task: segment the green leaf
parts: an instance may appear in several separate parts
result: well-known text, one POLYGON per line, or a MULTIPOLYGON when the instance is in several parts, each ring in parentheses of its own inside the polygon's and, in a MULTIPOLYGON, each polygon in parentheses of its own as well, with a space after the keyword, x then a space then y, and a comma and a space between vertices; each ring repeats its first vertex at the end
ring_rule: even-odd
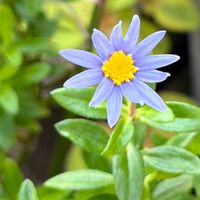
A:
POLYGON ((35 18, 36 23, 33 23, 32 30, 33 35, 40 35, 41 37, 50 38, 51 38, 56 30, 58 30, 57 23, 58 23, 58 19, 56 20, 57 19, 48 18, 45 12, 41 13, 35 18))
POLYGON ((30 37, 32 38, 27 38, 19 39, 14 43, 12 44, 12 48, 16 49, 21 52, 24 53, 36 53, 40 52, 40 53, 44 51, 48 51, 49 47, 49 41, 47 39, 39 37, 30 37))
POLYGON ((173 112, 177 118, 196 118, 200 119, 200 108, 198 107, 187 103, 174 101, 168 101, 166 102, 169 107, 173 110, 173 112))
POLYGON ((30 1, 28 0, 22 0, 20 1, 19 1, 15 3, 16 9, 18 13, 21 17, 22 18, 28 20, 33 21, 36 16, 39 12, 42 7, 42 5, 43 1, 39 0, 30 1))
POLYGON ((177 147, 186 148, 196 137, 198 133, 199 132, 193 132, 189 133, 185 132, 187 133, 181 133, 177 135, 176 135, 169 139, 166 143, 168 145, 176 146, 177 147))
POLYGON ((160 182, 155 186, 152 192, 152 194, 153 200, 169 200, 174 199, 174 197, 180 194, 186 194, 190 191, 193 186, 193 177, 190 175, 184 175, 173 178, 170 178, 160 182))
POLYGON ((3 41, 7 43, 11 43, 12 39, 13 39, 14 31, 14 16, 11 9, 10 8, 10 7, 5 4, 4 5, 1 1, 0 8, 0 22, 1 26, 0 27, 0 37, 2 40, 3 41))
POLYGON ((7 112, 11 114, 16 114, 18 112, 19 106, 18 97, 15 91, 8 85, 1 85, 0 88, 0 106, 7 112))
POLYGON ((83 157, 86 163, 89 168, 96 169, 107 172, 111 172, 111 165, 109 161, 104 157, 100 155, 93 153, 85 151, 83 151, 83 157))
POLYGON ((99 195, 104 195, 104 194, 112 196, 113 195, 115 195, 115 191, 114 184, 107 186, 96 189, 88 190, 84 190, 76 191, 75 195, 74 196, 74 200, 87 200, 93 197, 95 197, 99 195))
POLYGON ((20 188, 18 200, 39 200, 37 194, 36 190, 33 183, 28 179, 26 179, 26 181, 25 179, 21 185, 21 188, 20 188))
POLYGON ((68 110, 82 116, 90 118, 99 119, 106 119, 106 108, 104 105, 100 105, 95 108, 91 107, 89 107, 89 103, 96 89, 92 88, 77 89, 71 88, 59 88, 61 89, 57 89, 52 92, 51 93, 53 97, 59 105, 60 105, 67 110, 68 110))
POLYGON ((132 137, 134 130, 133 122, 132 119, 128 119, 124 117, 120 119, 120 120, 117 124, 117 125, 111 134, 110 138, 105 148, 102 153, 102 155, 112 155, 118 153, 122 151, 126 148, 126 146, 132 137))
POLYGON ((18 166, 14 160, 10 159, 5 157, 5 158, 1 160, 0 172, 2 181, 1 181, 8 195, 11 199, 15 199, 16 196, 20 187, 21 181, 22 183, 23 178, 22 174, 18 166))
POLYGON ((88 199, 89 200, 117 200, 119 199, 115 196, 117 195, 107 194, 101 194, 103 195, 99 195, 88 199))
POLYGON ((137 147, 139 148, 137 149, 143 149, 144 143, 146 138, 147 130, 147 126, 144 124, 138 121, 135 121, 134 125, 135 131, 134 129, 133 142, 136 146, 137 147))
POLYGON ((41 187, 37 188, 37 192, 38 194, 39 200, 62 200, 67 199, 67 196, 71 193, 67 191, 62 191, 58 189, 48 188, 44 186, 39 186, 41 187))
POLYGON ((147 149, 143 150, 144 158, 145 162, 154 168, 161 171, 178 174, 181 173, 192 174, 196 174, 200 173, 200 160, 198 157, 186 150, 172 146, 159 146, 161 147, 156 147, 149 149, 147 149))
POLYGON ((196 107, 192 105, 186 103, 176 102, 172 102, 167 102, 167 104, 169 107, 173 112, 174 113, 176 118, 172 121, 168 121, 156 120, 158 121, 152 120, 154 117, 152 119, 149 117, 150 118, 143 117, 139 112, 138 120, 148 125, 165 131, 174 132, 195 132, 199 130, 200 130, 200 120, 199 116, 200 116, 199 112, 199 108, 196 107), (194 112, 194 116, 193 114, 194 112))
POLYGON ((19 105, 20 103, 19 108, 20 106, 19 112, 17 116, 20 120, 21 121, 26 121, 26 123, 28 123, 27 120, 29 120, 31 117, 31 121, 34 118, 40 118, 45 116, 48 114, 48 110, 46 106, 33 91, 29 89, 30 90, 25 89, 27 90, 18 89, 19 105), (27 112, 27 111, 31 111, 32 112, 27 112))
POLYGON ((116 192, 120 200, 140 200, 142 195, 143 190, 144 170, 144 165, 142 157, 139 150, 131 144, 129 144, 127 148, 127 152, 125 154, 125 152, 115 156, 113 159, 113 171, 115 182, 116 192))
POLYGON ((142 120, 142 122, 148 124, 148 125, 165 131, 174 132, 192 132, 200 130, 200 120, 198 119, 192 119, 176 118, 175 121, 166 123, 160 123, 149 120, 142 120))
POLYGON ((175 147, 180 147, 184 148, 197 155, 200 155, 200 150, 199 146, 200 140, 200 132, 186 132, 184 133, 179 133, 179 134, 174 136, 167 141, 166 144, 168 145, 177 146, 175 147))
POLYGON ((12 77, 16 74, 19 69, 22 62, 22 53, 16 49, 15 49, 12 45, 7 48, 6 49, 4 53, 5 63, 1 66, 0 71, 0 81, 3 81, 8 79, 12 77))
POLYGON ((199 146, 200 142, 200 131, 196 133, 191 142, 187 145, 187 149, 193 153, 197 155, 200 155, 200 150, 199 146))
POLYGON ((10 115, 1 111, 1 108, 0 111, 0 142, 0 149, 4 151, 8 151, 13 144, 15 140, 14 127, 14 121, 13 116, 10 115))
POLYGON ((137 1, 138 0, 108 0, 107 3, 107 8, 111 11, 118 12, 127 8, 129 8, 133 6, 137 1))
POLYGON ((13 45, 14 44, 10 45, 7 49, 6 47, 4 54, 5 52, 5 60, 7 64, 11 65, 11 66, 16 68, 12 74, 13 76, 14 72, 16 72, 22 63, 23 61, 23 56, 22 52, 19 51, 19 49, 14 48, 13 45))
POLYGON ((51 178, 45 182, 45 186, 58 189, 65 190, 84 190, 95 189, 111 185, 113 185, 114 182, 113 177, 111 174, 104 172, 103 172, 96 170, 91 170, 87 169, 89 170, 78 170, 66 172, 58 175, 52 178, 51 178))
POLYGON ((18 71, 19 67, 14 65, 8 64, 4 64, 0 69, 0 81, 3 82, 3 81, 8 79, 10 78, 18 71))
POLYGON ((23 69, 23 74, 20 70, 20 72, 13 81, 13 84, 17 85, 17 87, 25 87, 29 86, 33 84, 35 84, 41 81, 50 73, 51 67, 49 64, 42 62, 36 62, 38 63, 33 63, 29 65, 25 66, 25 69, 23 69))
POLYGON ((87 35, 87 31, 85 27, 85 25, 87 26, 91 17, 92 11, 94 4, 93 2, 87 2, 87 12, 85 12, 85 3, 84 1, 80 1, 74 0, 73 2, 65 1, 44 1, 44 4, 43 9, 48 18, 56 21, 58 27, 55 31, 51 38, 50 43, 52 43, 52 46, 58 50, 66 48, 79 48, 84 41, 84 37, 86 39, 87 35), (74 13, 75 11, 76 15, 75 17, 74 13), (67 37, 67 40, 63 39, 67 37), (58 14, 59 12, 59 16, 58 18, 58 14))
POLYGON ((96 123, 88 120, 82 119, 67 119, 56 124, 56 128, 59 133, 63 136, 68 138, 75 143, 79 145, 84 149, 92 153, 101 153, 104 148, 108 140, 108 136, 104 129, 96 123))
POLYGON ((199 198, 200 196, 200 174, 196 175, 193 177, 194 182, 194 186, 195 192, 199 198))
POLYGON ((150 120, 152 121, 161 123, 174 121, 175 117, 175 116, 172 111, 168 106, 167 109, 165 112, 160 112, 154 109, 147 106, 143 106, 145 107, 138 108, 136 112, 136 118, 142 121, 146 121, 150 120))
POLYGON ((175 0, 177 1, 171 0, 157 0, 153 7, 152 14, 157 22, 158 22, 163 26, 173 31, 189 31, 197 29, 199 26, 199 11, 196 5, 190 0, 175 0))

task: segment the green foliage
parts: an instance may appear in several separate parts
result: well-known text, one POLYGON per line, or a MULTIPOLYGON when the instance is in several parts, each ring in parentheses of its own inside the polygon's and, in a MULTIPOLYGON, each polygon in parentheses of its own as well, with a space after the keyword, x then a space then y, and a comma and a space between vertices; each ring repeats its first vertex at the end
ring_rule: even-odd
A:
MULTIPOLYGON (((162 27, 172 32, 188 32, 196 30, 199 26, 199 10, 194 2, 189 0, 114 0, 100 1, 97 5, 96 1, 74 0, 56 1, 34 0, 0 0, 0 7, 0 200, 107 200, 172 200, 196 200, 200 198, 200 147, 200 108, 186 103, 171 101, 167 102, 167 112, 159 112, 146 106, 136 107, 134 114, 129 111, 130 107, 128 100, 123 100, 123 111, 120 120, 113 130, 109 129, 102 120, 106 119, 106 102, 94 108, 88 106, 96 88, 91 87, 82 89, 59 88, 67 78, 78 71, 78 67, 64 62, 58 55, 58 51, 65 48, 79 48, 91 50, 91 42, 89 38, 93 28, 99 28, 106 33, 110 33, 112 25, 119 20, 123 19, 123 32, 126 31, 133 14, 140 12, 142 26, 139 40, 158 30, 162 27), (27 176, 32 176, 24 165, 30 149, 38 152, 34 141, 40 131, 44 127, 44 132, 48 132, 52 126, 43 121, 43 117, 49 117, 48 121, 59 121, 62 117, 67 119, 56 123, 55 129, 59 134, 59 140, 70 140, 57 146, 52 159, 52 166, 58 166, 56 170, 52 169, 51 174, 58 174, 53 177, 48 177, 46 182, 34 185, 28 178, 24 180, 23 173, 27 176), (54 103, 58 103, 64 110, 55 114, 54 103), (51 95, 55 101, 47 97, 52 89, 51 95), (76 145, 62 147, 71 142, 76 145), (80 119, 76 116, 82 117, 88 119, 80 119)), ((168 34, 152 53, 170 53, 170 49, 174 44, 168 34)), ((38 180, 37 176, 32 180, 38 180)))
POLYGON ((9 149, 13 144, 15 140, 15 135, 13 134, 14 130, 14 121, 13 116, 10 115, 6 113, 1 110, 0 111, 0 139, 1 137, 0 142, 0 149, 5 151, 9 149))
POLYGON ((33 183, 28 179, 26 179, 26 181, 25 179, 21 185, 19 192, 18 199, 21 200, 39 200, 37 194, 36 190, 33 183))
POLYGON ((107 8, 109 11, 116 12, 121 11, 130 7, 134 5, 137 1, 138 0, 108 0, 107 4, 107 8))
POLYGON ((40 200, 61 200, 66 199, 66 198, 70 193, 67 191, 62 191, 58 189, 48 188, 44 186, 42 186, 38 188, 37 191, 39 199, 40 200))
POLYGON ((145 1, 144 6, 144 11, 154 17, 157 22, 167 29, 177 32, 185 32, 195 30, 198 26, 199 28, 199 13, 198 9, 194 3, 192 2, 194 1, 186 0, 175 0, 177 1, 169 0, 156 0, 154 1, 145 1))
POLYGON ((157 21, 162 25, 167 28, 173 31, 186 31, 196 29, 199 25, 199 17, 200 17, 198 9, 195 6, 192 1, 188 0, 175 0, 177 1, 169 0, 159 0, 156 4, 154 8, 154 10, 152 10, 152 14, 157 21))
POLYGON ((173 121, 171 113, 165 112, 160 115, 160 116, 155 114, 155 116, 144 116, 140 115, 140 111, 138 114, 138 120, 139 120, 144 123, 151 126, 165 131, 174 132, 190 132, 199 131, 200 129, 200 109, 195 106, 190 105, 186 103, 176 102, 167 102, 168 107, 172 110, 175 116, 175 118, 173 121))
POLYGON ((121 118, 117 125, 111 134, 110 138, 107 144, 102 153, 102 155, 110 155, 114 154, 119 153, 124 150, 126 146, 131 139, 134 131, 134 128, 131 117, 130 119, 125 118, 121 118))
POLYGON ((133 143, 136 145, 138 149, 142 149, 144 145, 145 139, 147 134, 147 130, 148 130, 146 125, 138 121, 136 121, 134 125, 135 128, 133 137, 133 143))
POLYGON ((102 156, 95 153, 91 153, 91 152, 84 151, 83 154, 83 155, 85 162, 89 168, 96 169, 107 172, 111 172, 111 166, 110 161, 106 158, 102 156))
POLYGON ((115 182, 116 192, 120 200, 140 200, 142 195, 143 187, 144 171, 144 167, 142 157, 140 152, 131 144, 129 144, 127 148, 127 152, 122 153, 117 155, 113 157, 113 172, 115 180, 115 182))
POLYGON ((118 199, 115 195, 107 194, 102 194, 104 195, 99 195, 91 198, 88 200, 118 200, 118 199))
POLYGON ((161 200, 159 199, 165 200, 169 200, 180 195, 186 195, 192 189, 193 183, 193 177, 189 175, 182 175, 174 178, 170 178, 162 181, 156 185, 152 193, 152 196, 154 200, 161 200))
POLYGON ((19 86, 21 88, 30 86, 36 84, 41 81, 50 73, 51 67, 50 65, 44 62, 36 62, 29 65, 27 65, 23 72, 23 74, 19 74, 13 81, 13 84, 15 84, 19 86))
POLYGON ((18 166, 15 161, 9 158, 7 158, 1 154, 0 155, 0 164, 1 162, 0 171, 2 181, 1 182, 2 186, 2 190, 5 196, 11 199, 14 199, 18 193, 18 191, 20 187, 21 181, 22 183, 23 178, 22 174, 18 166))
POLYGON ((94 170, 89 169, 87 170, 78 170, 62 173, 64 174, 60 174, 50 179, 45 182, 45 186, 57 189, 66 190, 81 190, 96 189, 107 186, 111 185, 114 183, 113 176, 110 174, 105 172, 94 170))
POLYGON ((3 41, 7 44, 8 44, 12 41, 14 34, 14 23, 15 19, 13 13, 11 9, 8 5, 1 3, 0 6, 0 25, 1 23, 0 32, 0 39, 3 41))
POLYGON ((194 174, 199 174, 200 172, 200 161, 198 157, 186 150, 172 146, 159 146, 161 147, 156 147, 149 149, 145 149, 143 150, 144 158, 145 162, 156 169, 162 171, 172 173, 181 174, 179 173, 194 174))
POLYGON ((166 111, 164 112, 160 112, 155 110, 155 109, 145 106, 144 107, 137 109, 136 118, 137 116, 138 120, 143 121, 148 123, 148 120, 150 120, 154 122, 162 123, 174 121, 175 117, 173 111, 168 107, 166 111))
POLYGON ((87 151, 97 153, 101 153, 104 148, 107 142, 108 138, 108 136, 104 129, 97 124, 97 123, 82 119, 67 119, 56 124, 56 128, 61 135, 68 138, 80 146, 87 151))
POLYGON ((95 89, 93 88, 77 89, 65 88, 61 88, 55 90, 51 93, 53 97, 57 102, 60 105, 66 109, 79 115, 90 118, 101 119, 106 119, 106 107, 103 105, 97 106, 96 108, 90 107, 89 108, 89 103, 94 93, 95 89))
POLYGON ((3 109, 7 112, 12 114, 16 114, 17 113, 19 108, 18 97, 16 93, 10 86, 6 85, 2 85, 0 88, 0 104, 3 109))
MULTIPOLYGON (((41 82, 49 76, 51 72, 51 63, 49 62, 49 58, 54 52, 53 47, 50 53, 48 52, 49 42, 49 38, 45 37, 41 34, 34 34, 32 28, 37 26, 37 21, 34 20, 43 12, 42 6, 44 1, 40 0, 34 1, 20 0, 18 1, 1 1, 0 6, 0 21, 1 25, 0 30, 0 104, 0 116, 1 120, 0 127, 1 142, 0 147, 2 151, 9 151, 12 146, 16 143, 22 143, 15 139, 19 129, 23 129, 23 133, 29 134, 40 130, 40 126, 38 120, 47 115, 48 111, 47 107, 44 103, 44 98, 42 92, 41 82), (38 113, 36 114, 30 115, 33 113, 38 113)), ((45 12, 42 16, 46 16, 45 12)))

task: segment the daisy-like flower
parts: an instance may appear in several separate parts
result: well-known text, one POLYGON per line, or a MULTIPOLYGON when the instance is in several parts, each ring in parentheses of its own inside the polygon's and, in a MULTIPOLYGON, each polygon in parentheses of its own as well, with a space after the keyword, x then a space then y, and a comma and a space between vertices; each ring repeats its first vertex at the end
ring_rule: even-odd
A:
POLYGON ((166 111, 166 105, 156 92, 145 83, 157 83, 165 80, 171 74, 159 71, 157 69, 178 61, 180 56, 169 54, 149 55, 153 49, 162 39, 167 31, 159 31, 150 35, 137 44, 140 28, 140 18, 135 14, 124 38, 122 35, 121 26, 122 22, 120 21, 113 29, 109 40, 101 31, 94 29, 92 36, 92 42, 98 54, 98 56, 92 53, 81 50, 67 49, 60 51, 60 55, 69 61, 77 65, 87 68, 87 70, 74 76, 64 83, 64 87, 69 88, 81 88, 99 84, 89 105, 94 107, 100 104, 105 100, 107 100, 107 117, 109 126, 112 127, 116 124, 120 116, 122 105, 122 98, 124 96, 133 103, 146 104, 159 111, 166 111))

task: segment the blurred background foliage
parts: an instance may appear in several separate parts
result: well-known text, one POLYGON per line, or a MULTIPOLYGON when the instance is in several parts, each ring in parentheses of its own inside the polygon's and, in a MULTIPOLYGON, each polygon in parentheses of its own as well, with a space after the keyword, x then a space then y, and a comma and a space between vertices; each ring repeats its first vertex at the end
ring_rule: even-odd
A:
MULTIPOLYGON (((123 31, 125 32, 134 14, 139 14, 142 20, 141 33, 141 39, 153 32, 162 29, 166 29, 169 33, 155 50, 154 53, 169 53, 174 51, 178 54, 184 55, 184 49, 185 36, 198 29, 200 25, 200 20, 199 9, 195 1, 189 0, 57 0, 0 0, 0 153, 0 199, 4 200, 15 199, 24 176, 29 177, 38 183, 50 176, 61 172, 63 168, 74 169, 82 167, 88 167, 93 162, 87 158, 96 160, 95 155, 88 156, 86 152, 82 154, 80 149, 76 146, 70 145, 68 141, 62 139, 56 135, 52 125, 65 117, 71 116, 75 117, 73 113, 61 111, 51 98, 49 94, 51 90, 61 86, 66 79, 80 70, 58 56, 58 51, 65 48, 79 48, 93 51, 90 38, 93 28, 98 28, 109 34, 112 28, 119 20, 123 20, 123 31), (66 151, 68 156, 65 163, 66 151), (179 42, 177 47, 177 37, 179 42)), ((183 94, 168 92, 162 92, 162 96, 166 99, 181 100, 194 103, 196 102, 183 94)), ((147 145, 154 145, 161 144, 169 139, 158 133, 151 135, 147 145)), ((160 89, 164 90, 169 89, 163 85, 160 89)), ((41 194, 48 193, 39 188, 41 194)), ((172 69, 172 75, 176 76, 174 69, 172 69)), ((178 70, 181 70, 179 63, 178 70)), ((109 165, 107 169, 109 172, 109 165)))

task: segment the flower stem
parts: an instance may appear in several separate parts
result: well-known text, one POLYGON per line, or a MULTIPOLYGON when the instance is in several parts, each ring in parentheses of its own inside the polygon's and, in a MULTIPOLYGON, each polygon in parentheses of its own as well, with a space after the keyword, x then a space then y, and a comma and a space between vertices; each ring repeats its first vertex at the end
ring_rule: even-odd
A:
POLYGON ((136 110, 136 104, 131 103, 130 108, 130 116, 134 119, 135 118, 136 110))

